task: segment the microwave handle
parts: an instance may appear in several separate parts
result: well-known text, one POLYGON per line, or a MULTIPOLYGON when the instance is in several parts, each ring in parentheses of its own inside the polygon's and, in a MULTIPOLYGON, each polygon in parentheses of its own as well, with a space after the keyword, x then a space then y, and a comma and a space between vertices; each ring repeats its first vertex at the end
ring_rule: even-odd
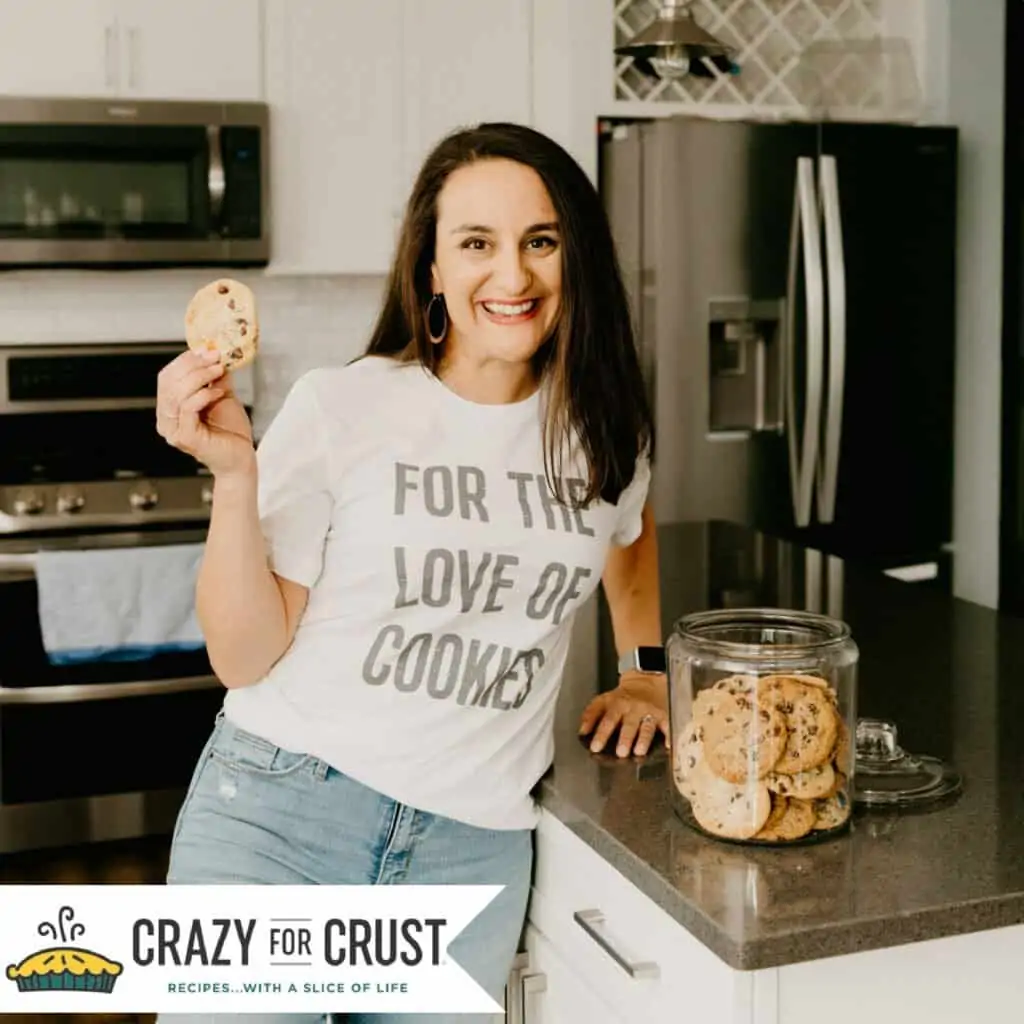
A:
POLYGON ((207 181, 212 225, 215 231, 220 227, 226 183, 221 142, 221 125, 208 125, 207 129, 208 151, 208 172, 207 181))

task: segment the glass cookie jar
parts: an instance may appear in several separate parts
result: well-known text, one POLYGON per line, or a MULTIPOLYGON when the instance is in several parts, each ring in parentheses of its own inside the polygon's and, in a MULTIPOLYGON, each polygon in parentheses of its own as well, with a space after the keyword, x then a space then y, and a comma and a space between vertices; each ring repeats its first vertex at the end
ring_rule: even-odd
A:
POLYGON ((846 623, 814 613, 776 609, 734 609, 696 613, 678 620, 666 644, 669 680, 672 802, 677 815, 690 826, 721 840, 775 846, 821 839, 847 827, 852 809, 854 754, 850 738, 856 735, 856 681, 858 650, 846 623))

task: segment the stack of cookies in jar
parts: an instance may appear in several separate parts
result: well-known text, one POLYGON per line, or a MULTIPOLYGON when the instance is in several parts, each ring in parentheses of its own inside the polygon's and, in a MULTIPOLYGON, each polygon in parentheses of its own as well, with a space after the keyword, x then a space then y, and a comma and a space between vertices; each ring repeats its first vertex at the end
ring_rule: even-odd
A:
POLYGON ((849 780, 851 755, 849 731, 838 707, 837 694, 825 679, 812 675, 730 675, 698 693, 693 700, 690 719, 674 730, 673 775, 677 791, 686 799, 695 822, 709 834, 731 840, 780 844, 811 839, 844 827, 850 816, 849 780))

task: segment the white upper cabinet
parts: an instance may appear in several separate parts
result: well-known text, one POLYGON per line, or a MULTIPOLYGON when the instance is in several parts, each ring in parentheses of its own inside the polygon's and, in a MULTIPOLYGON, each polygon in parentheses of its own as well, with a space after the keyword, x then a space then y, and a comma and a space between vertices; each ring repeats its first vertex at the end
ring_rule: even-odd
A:
POLYGON ((168 99, 256 100, 261 94, 260 0, 175 0, 167 3, 157 0, 0 0, 0 94, 48 97, 102 97, 168 99))
POLYGON ((614 56, 614 12, 611 5, 590 0, 533 0, 532 66, 535 127, 560 143, 581 165, 593 182, 597 182, 598 141, 597 128, 599 114, 608 112, 613 92, 614 56))
POLYGON ((405 179, 410 186, 421 163, 433 145, 452 129, 482 121, 508 120, 532 125, 531 24, 531 0, 403 0, 405 13, 403 79, 405 102, 405 179))
POLYGON ((272 191, 273 225, 271 274, 382 274, 388 271, 408 192, 424 156, 440 137, 456 126, 486 120, 531 121, 530 0, 343 0, 265 0, 266 97, 271 106, 272 191))
POLYGON ((117 27, 119 94, 142 99, 230 100, 257 100, 261 98, 261 4, 256 0, 114 0, 117 27))
POLYGON ((27 96, 111 96, 116 91, 116 28, 112 2, 106 0, 0 0, 0 94, 27 96))
POLYGON ((266 0, 266 90, 271 109, 271 194, 273 224, 271 272, 286 274, 373 274, 386 272, 390 262, 400 206, 401 102, 401 0, 375 0, 371 3, 340 2, 326 3, 322 0, 266 0))

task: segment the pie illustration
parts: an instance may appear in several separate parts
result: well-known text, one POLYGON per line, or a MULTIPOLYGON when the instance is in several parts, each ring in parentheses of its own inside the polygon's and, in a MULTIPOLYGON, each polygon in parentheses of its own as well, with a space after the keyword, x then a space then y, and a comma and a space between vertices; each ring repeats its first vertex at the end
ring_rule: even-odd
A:
MULTIPOLYGON (((111 992, 122 969, 122 965, 95 952, 68 944, 40 950, 24 958, 20 963, 9 965, 6 970, 7 979, 17 983, 19 990, 23 992, 65 990, 111 992)), ((44 921, 39 927, 40 934, 57 939, 58 935, 62 943, 73 943, 85 930, 81 923, 71 924, 74 914, 70 907, 61 907, 58 917, 58 927, 44 921)))

